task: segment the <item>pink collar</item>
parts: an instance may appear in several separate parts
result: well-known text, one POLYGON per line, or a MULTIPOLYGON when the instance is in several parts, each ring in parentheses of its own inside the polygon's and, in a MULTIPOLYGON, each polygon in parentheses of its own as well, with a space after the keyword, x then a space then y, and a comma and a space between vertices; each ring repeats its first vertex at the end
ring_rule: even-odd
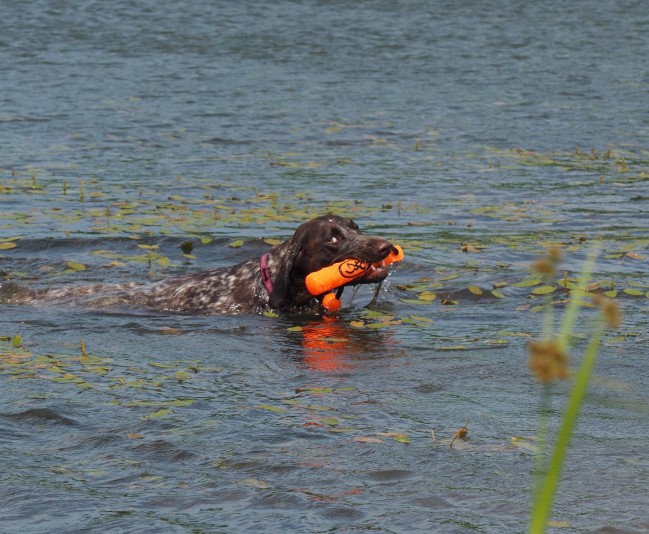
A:
POLYGON ((264 283, 266 289, 269 295, 272 294, 273 286, 268 268, 268 254, 264 254, 261 258, 260 262, 261 276, 264 283))

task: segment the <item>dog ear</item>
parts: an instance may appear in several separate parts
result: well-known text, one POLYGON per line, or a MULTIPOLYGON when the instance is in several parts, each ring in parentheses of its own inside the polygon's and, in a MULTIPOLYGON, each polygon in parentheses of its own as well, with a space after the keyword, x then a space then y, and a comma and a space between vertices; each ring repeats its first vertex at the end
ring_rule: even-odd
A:
POLYGON ((291 275, 296 259, 300 252, 302 247, 293 241, 286 252, 281 257, 278 270, 273 279, 273 289, 269 296, 269 306, 274 309, 282 309, 290 304, 291 297, 289 288, 291 275))

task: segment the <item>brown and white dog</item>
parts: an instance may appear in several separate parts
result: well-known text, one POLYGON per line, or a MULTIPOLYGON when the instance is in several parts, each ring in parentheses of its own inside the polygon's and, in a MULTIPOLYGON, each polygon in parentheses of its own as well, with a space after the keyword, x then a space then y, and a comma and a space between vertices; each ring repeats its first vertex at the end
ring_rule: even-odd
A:
MULTIPOLYGON (((203 314, 246 313, 261 311, 265 309, 294 310, 314 302, 314 296, 306 289, 305 280, 307 275, 342 260, 352 258, 370 263, 381 262, 396 248, 391 242, 383 238, 364 235, 352 220, 334 215, 325 215, 301 224, 291 239, 275 246, 260 258, 251 259, 235 265, 163 280, 152 284, 133 283, 123 284, 97 284, 54 289, 14 291, 13 298, 5 294, 3 301, 18 303, 74 302, 91 306, 108 306, 131 305, 164 311, 203 314)), ((379 283, 388 275, 388 267, 371 268, 366 274, 351 283, 379 283)))

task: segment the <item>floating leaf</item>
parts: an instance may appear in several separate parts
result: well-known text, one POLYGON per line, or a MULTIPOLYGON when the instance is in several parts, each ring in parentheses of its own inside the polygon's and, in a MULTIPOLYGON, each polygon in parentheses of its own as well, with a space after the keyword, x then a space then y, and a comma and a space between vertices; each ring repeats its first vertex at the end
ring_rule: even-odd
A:
POLYGON ((491 294, 495 297, 501 299, 506 298, 504 294, 503 293, 495 289, 491 291, 491 294))
POLYGON ((349 340, 347 338, 339 337, 341 338, 330 336, 324 336, 326 337, 319 338, 319 340, 328 343, 332 344, 335 343, 347 343, 349 340))
POLYGON ((522 281, 512 285, 512 287, 521 288, 532 287, 538 285, 543 282, 541 278, 527 278, 523 280, 522 281))
POLYGON ((401 299, 401 302, 406 304, 415 305, 428 305, 432 303, 432 301, 428 301, 415 299, 401 299))
POLYGON ((483 342, 487 345, 508 345, 508 340, 504 339, 494 339, 492 340, 486 340, 483 342))
POLYGON ((23 343, 22 338, 20 335, 15 335, 12 339, 11 343, 12 347, 17 348, 18 348, 22 347, 23 343))
POLYGON ((333 409, 329 406, 321 405, 310 404, 304 407, 307 408, 305 409, 316 411, 327 411, 333 409))
POLYGON ((411 443, 409 438, 404 434, 400 434, 392 438, 395 439, 393 440, 400 442, 400 443, 409 444, 411 443))
POLYGON ((579 289, 579 285, 573 281, 569 280, 568 278, 564 276, 564 277, 558 280, 557 281, 557 285, 561 288, 570 290, 579 289))
POLYGON ((483 290, 480 288, 474 285, 470 285, 469 284, 468 289, 472 294, 477 295, 481 295, 483 294, 483 290))
POLYGON ((7 250, 12 249, 17 247, 16 243, 10 242, 0 242, 0 250, 7 250))
POLYGON ((345 433, 356 432, 359 430, 358 429, 351 427, 332 427, 328 429, 329 432, 334 433, 345 433))
POLYGON ((646 257, 640 253, 628 252, 624 255, 629 258, 638 260, 642 260, 646 259, 646 257))
POLYGON ((179 366, 177 364, 173 364, 156 362, 149 362, 148 365, 158 368, 166 369, 175 368, 179 366))
POLYGON ((143 419, 151 419, 160 418, 165 416, 172 412, 173 411, 169 408, 163 408, 153 413, 143 416, 143 419))
POLYGON ((108 373, 112 368, 108 367, 90 366, 91 367, 86 367, 84 368, 91 372, 98 375, 104 375, 108 373))
POLYGON ((434 322, 434 320, 427 317, 415 315, 411 315, 410 318, 417 322, 432 323, 434 322))
MULTIPOLYGON (((379 329, 401 324, 401 320, 391 320, 393 321, 388 321, 365 324, 366 328, 379 329)), ((348 340, 344 340, 342 341, 346 341, 348 340)))
POLYGON ((597 282, 593 282, 593 283, 585 285, 582 289, 585 291, 590 292, 598 290, 601 287, 599 283, 597 282))
POLYGON ((353 440, 354 441, 362 443, 384 443, 384 441, 378 438, 370 437, 364 437, 360 436, 362 437, 354 437, 353 440))
POLYGON ((238 248, 244 245, 244 241, 240 239, 239 239, 230 243, 228 246, 232 248, 238 248))
POLYGON ((295 391, 297 393, 301 393, 305 392, 311 394, 324 394, 333 393, 333 389, 331 388, 323 387, 325 388, 296 388, 295 391))
POLYGON ((74 271, 84 271, 86 270, 86 266, 80 263, 72 261, 67 261, 67 266, 74 271))
POLYGON ((335 426, 339 424, 339 421, 336 419, 332 417, 328 417, 321 419, 321 422, 326 425, 331 426, 335 426))
POLYGON ((628 295, 629 295, 633 297, 641 297, 644 295, 644 291, 639 290, 632 287, 628 287, 623 291, 628 295))
POLYGON ((125 407, 157 407, 161 405, 160 401, 146 400, 138 400, 134 401, 131 401, 121 404, 125 407))
POLYGON ((138 244, 137 247, 147 250, 157 250, 159 249, 159 245, 155 244, 154 245, 138 244))
POLYGON ((264 404, 256 406, 256 408, 276 413, 280 414, 286 412, 286 409, 281 407, 274 406, 266 404, 264 404))
POLYGON ((175 377, 178 382, 183 382, 189 380, 191 377, 190 373, 189 373, 185 371, 178 371, 175 373, 175 377))
POLYGON ((183 333, 182 329, 171 327, 165 326, 159 331, 163 334, 170 335, 179 335, 183 333))
POLYGON ((62 376, 54 377, 50 379, 54 382, 63 383, 76 383, 78 382, 83 383, 84 381, 78 377, 72 374, 68 373, 67 373, 62 376))
POLYGON ((547 286, 543 286, 533 289, 532 293, 536 295, 547 295, 552 293, 557 289, 555 288, 557 287, 545 285, 547 286))
POLYGON ((375 320, 381 320, 386 321, 394 319, 394 315, 389 315, 384 312, 376 310, 365 309, 362 314, 364 318, 375 320))
POLYGON ((144 439, 145 436, 143 434, 135 433, 131 433, 127 434, 127 436, 128 439, 144 439))
POLYGON ((625 290, 624 288, 624 293, 630 296, 644 296, 644 291, 638 289, 632 288, 626 288, 625 290))
POLYGON ((537 445, 531 442, 529 438, 527 438, 516 436, 512 436, 509 441, 514 445, 523 449, 527 450, 531 452, 536 452, 538 449, 537 445))
POLYGON ((192 405, 194 403, 194 399, 175 399, 169 403, 169 406, 176 407, 184 407, 192 405))
POLYGON ((419 300, 426 302, 430 302, 434 301, 437 297, 435 293, 427 291, 423 291, 418 297, 419 300))
POLYGON ((245 479, 241 481, 241 483, 247 486, 258 489, 268 489, 271 487, 269 483, 258 479, 245 479))
POLYGON ((593 295, 586 290, 579 288, 570 291, 571 296, 578 297, 590 297, 593 295))

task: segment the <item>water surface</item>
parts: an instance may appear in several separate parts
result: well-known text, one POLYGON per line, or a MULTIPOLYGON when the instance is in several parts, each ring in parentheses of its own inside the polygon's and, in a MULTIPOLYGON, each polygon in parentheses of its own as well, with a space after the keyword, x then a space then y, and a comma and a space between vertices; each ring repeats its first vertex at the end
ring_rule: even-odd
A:
MULTIPOLYGON (((484 2, 469 7, 452 2, 163 2, 2 3, 4 28, 0 40, 0 245, 1 279, 31 287, 149 280, 226 265, 262 254, 274 241, 288 238, 300 222, 328 211, 351 216, 366 230, 403 244, 407 256, 383 286, 371 311, 372 287, 346 292, 342 314, 332 321, 317 315, 204 317, 153 314, 139 310, 92 310, 67 306, 35 307, 3 304, 0 313, 0 438, 3 454, 0 517, 2 532, 228 532, 237 531, 520 532, 526 529, 541 391, 527 369, 527 343, 542 330, 541 298, 517 284, 531 276, 531 264, 550 242, 561 246, 563 257, 557 277, 574 280, 593 241, 604 245, 593 280, 604 290, 617 290, 624 322, 607 334, 565 468, 553 516, 556 532, 638 532, 647 530, 647 314, 649 75, 646 58, 649 12, 642 2, 484 2), (469 420, 469 439, 448 446, 454 433, 469 420), (183 256, 182 243, 193 242, 191 257, 183 256), (17 334, 24 347, 10 347, 17 334)), ((569 385, 557 385, 552 407, 552 428, 557 426, 569 385)), ((586 309, 577 334, 586 337, 593 310, 586 309)), ((585 340, 577 339, 572 362, 577 363, 585 340)))

